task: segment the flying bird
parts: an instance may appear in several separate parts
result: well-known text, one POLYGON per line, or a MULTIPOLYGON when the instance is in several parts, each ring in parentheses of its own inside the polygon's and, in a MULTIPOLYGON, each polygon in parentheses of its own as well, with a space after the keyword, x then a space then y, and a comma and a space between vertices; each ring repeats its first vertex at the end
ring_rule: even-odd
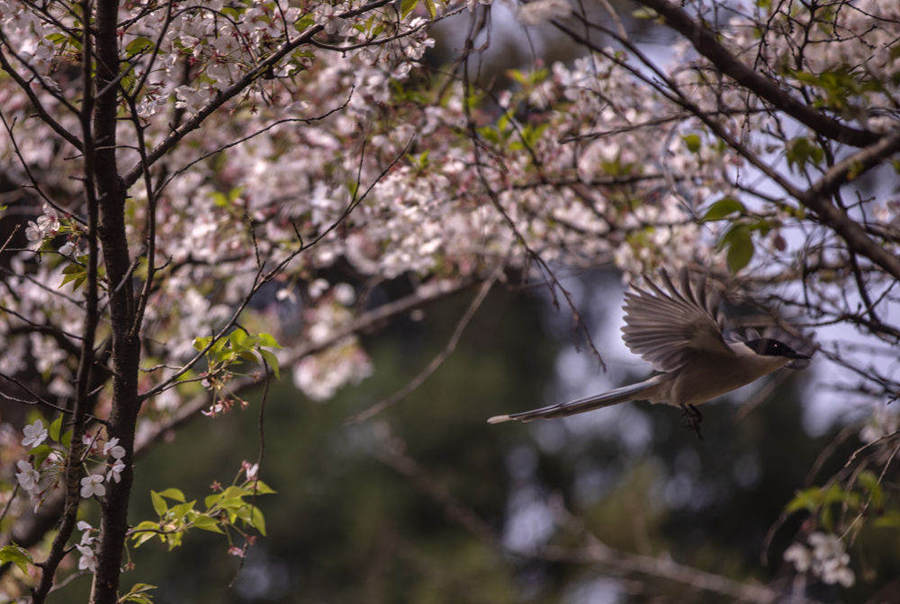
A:
POLYGON ((679 406, 691 427, 697 431, 702 416, 696 406, 754 381, 783 367, 801 368, 807 365, 814 349, 813 344, 795 328, 778 324, 768 315, 761 329, 748 321, 726 316, 727 302, 716 288, 710 287, 705 274, 694 276, 682 269, 677 285, 665 270, 660 270, 658 283, 645 276, 646 290, 633 284, 625 297, 623 339, 629 349, 650 363, 658 373, 643 381, 596 395, 522 412, 493 416, 486 421, 492 424, 513 421, 527 421, 567 416, 634 400, 642 400, 679 406))

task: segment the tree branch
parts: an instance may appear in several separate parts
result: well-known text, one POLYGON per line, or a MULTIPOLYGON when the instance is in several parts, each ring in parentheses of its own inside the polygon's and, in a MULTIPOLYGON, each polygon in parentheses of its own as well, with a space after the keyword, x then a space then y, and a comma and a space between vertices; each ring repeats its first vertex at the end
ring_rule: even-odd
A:
POLYGON ((864 147, 874 143, 880 138, 877 133, 847 126, 820 112, 814 110, 801 100, 796 98, 780 87, 777 83, 747 66, 730 53, 716 38, 716 34, 695 20, 683 9, 665 0, 637 0, 641 4, 652 9, 665 18, 666 24, 680 33, 690 41, 699 54, 706 58, 721 71, 758 96, 823 136, 856 147, 864 147))

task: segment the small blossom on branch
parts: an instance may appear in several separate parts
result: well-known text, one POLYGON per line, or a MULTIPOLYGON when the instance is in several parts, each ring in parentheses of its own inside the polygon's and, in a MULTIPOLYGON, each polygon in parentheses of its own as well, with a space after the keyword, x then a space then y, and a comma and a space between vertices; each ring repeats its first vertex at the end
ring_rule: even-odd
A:
POLYGON ((112 464, 109 469, 106 475, 107 482, 113 481, 119 483, 121 479, 121 473, 125 468, 125 464, 120 459, 116 459, 112 464))
POLYGON ((228 549, 228 554, 236 557, 243 558, 245 555, 245 550, 237 546, 233 546, 228 549))
POLYGON ((32 424, 26 425, 23 429, 24 437, 21 444, 25 447, 36 447, 42 443, 48 436, 48 430, 43 425, 42 420, 38 419, 32 424))
POLYGON ((95 552, 89 545, 77 544, 75 546, 81 555, 78 565, 79 570, 85 570, 95 574, 97 568, 97 560, 95 552))
POLYGON ((88 522, 84 521, 79 521, 76 525, 77 530, 82 531, 83 533, 81 541, 81 545, 87 545, 92 544, 95 538, 92 536, 91 532, 95 530, 88 522))
POLYGON ((842 541, 838 536, 826 534, 821 532, 813 532, 808 539, 809 547, 797 542, 786 549, 783 555, 785 561, 792 563, 795 569, 802 574, 810 570, 814 576, 819 577, 825 584, 833 584, 837 583, 845 587, 851 587, 855 582, 855 574, 849 567, 850 557, 846 552, 842 541))
POLYGON ((125 448, 118 444, 119 440, 118 438, 111 438, 103 447, 103 455, 110 455, 116 460, 122 459, 125 455, 125 448))
POLYGON ((16 465, 20 471, 16 473, 16 478, 21 488, 33 496, 37 494, 38 490, 38 482, 40 478, 40 474, 32 467, 31 463, 25 460, 19 460, 16 465))
POLYGON ((95 495, 101 497, 105 495, 106 489, 103 483, 105 477, 101 474, 92 474, 81 479, 81 491, 80 491, 82 498, 89 498, 95 495))
POLYGON ((810 567, 812 558, 810 550, 805 546, 799 543, 794 543, 786 549, 783 555, 784 560, 791 563, 797 571, 802 573, 807 571, 810 567))
POLYGON ((256 480, 258 477, 259 464, 252 464, 247 461, 242 461, 242 469, 246 474, 247 480, 250 481, 256 480))

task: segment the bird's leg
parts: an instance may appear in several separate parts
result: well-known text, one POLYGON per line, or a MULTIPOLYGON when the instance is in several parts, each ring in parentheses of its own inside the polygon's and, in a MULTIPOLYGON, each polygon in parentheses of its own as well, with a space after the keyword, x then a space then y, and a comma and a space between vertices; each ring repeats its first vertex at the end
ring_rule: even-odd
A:
POLYGON ((682 417, 687 428, 695 431, 699 439, 703 441, 703 438, 700 430, 700 426, 703 417, 701 412, 695 405, 682 403, 680 406, 682 410, 682 417))

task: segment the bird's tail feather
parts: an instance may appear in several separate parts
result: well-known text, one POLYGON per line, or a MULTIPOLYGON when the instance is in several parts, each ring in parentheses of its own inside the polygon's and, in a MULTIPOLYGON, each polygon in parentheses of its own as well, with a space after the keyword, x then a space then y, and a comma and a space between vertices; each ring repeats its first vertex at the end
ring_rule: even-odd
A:
POLYGON ((487 422, 491 424, 501 423, 509 421, 519 421, 526 422, 536 419, 546 419, 571 415, 599 408, 615 405, 621 403, 645 398, 649 391, 660 383, 662 375, 656 375, 644 381, 615 389, 601 394, 547 406, 523 412, 490 417, 487 422))

